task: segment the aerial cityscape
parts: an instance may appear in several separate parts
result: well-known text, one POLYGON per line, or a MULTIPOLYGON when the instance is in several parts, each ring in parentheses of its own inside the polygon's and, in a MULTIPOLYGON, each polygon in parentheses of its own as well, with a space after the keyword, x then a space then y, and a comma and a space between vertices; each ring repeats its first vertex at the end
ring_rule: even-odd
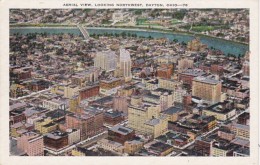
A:
POLYGON ((9 94, 9 122, 10 156, 171 156, 190 156, 233 157, 250 156, 250 88, 249 13, 249 9, 10 9, 9 18, 10 31, 9 64, 10 85, 9 94))

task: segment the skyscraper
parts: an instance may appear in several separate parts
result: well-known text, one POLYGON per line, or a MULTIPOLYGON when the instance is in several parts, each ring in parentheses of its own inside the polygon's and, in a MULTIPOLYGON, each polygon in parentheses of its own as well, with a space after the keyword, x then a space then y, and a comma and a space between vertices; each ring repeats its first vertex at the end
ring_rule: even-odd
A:
POLYGON ((98 68, 100 68, 104 70, 109 71, 114 70, 116 67, 116 56, 115 52, 111 51, 102 51, 104 52, 99 52, 97 53, 95 58, 94 59, 94 66, 98 68))
POLYGON ((120 51, 120 57, 119 61, 120 65, 120 70, 122 74, 123 77, 131 77, 131 62, 130 53, 126 50, 121 48, 120 51))

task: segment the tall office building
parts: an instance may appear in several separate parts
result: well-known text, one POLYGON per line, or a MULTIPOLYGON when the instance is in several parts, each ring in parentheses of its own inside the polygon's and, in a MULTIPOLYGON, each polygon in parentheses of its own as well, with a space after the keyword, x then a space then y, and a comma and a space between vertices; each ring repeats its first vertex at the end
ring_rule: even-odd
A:
POLYGON ((177 89, 176 88, 181 86, 183 84, 179 81, 178 81, 171 79, 159 78, 158 80, 159 84, 158 82, 159 88, 161 88, 171 90, 177 89))
POLYGON ((221 97, 221 86, 222 86, 220 81, 211 78, 205 77, 197 77, 193 79, 192 84, 192 95, 195 96, 199 97, 205 100, 215 103, 220 101, 221 97))
POLYGON ((76 113, 80 113, 80 110, 79 106, 80 100, 78 96, 79 95, 76 95, 72 97, 69 101, 69 111, 72 112, 76 113))
POLYGON ((111 51, 102 51, 104 52, 99 52, 97 53, 95 58, 94 59, 94 66, 98 68, 100 68, 104 70, 109 71, 114 70, 116 67, 116 56, 115 52, 111 51))
POLYGON ((184 97, 187 93, 187 91, 185 89, 179 88, 175 90, 174 93, 174 102, 183 103, 183 95, 184 97))
POLYGON ((128 106, 128 127, 133 129, 138 133, 140 133, 146 135, 150 135, 155 138, 167 132, 168 130, 168 121, 166 116, 164 115, 160 115, 160 105, 147 105, 142 103, 142 101, 141 97, 135 97, 135 96, 131 98, 131 105, 128 106))
POLYGON ((42 156, 44 155, 43 142, 43 136, 37 133, 33 132, 27 132, 23 134, 22 135, 22 136, 17 139, 17 148, 23 151, 29 156, 42 156))
POLYGON ((91 137, 103 131, 103 111, 91 112, 87 110, 82 110, 82 112, 81 114, 77 114, 71 113, 67 115, 66 116, 65 118, 66 128, 73 129, 78 129, 80 130, 80 134, 81 140, 88 138, 86 137, 91 137))
POLYGON ((120 57, 119 61, 120 65, 120 70, 122 74, 123 77, 131 77, 131 62, 130 53, 126 50, 121 48, 120 51, 120 57))

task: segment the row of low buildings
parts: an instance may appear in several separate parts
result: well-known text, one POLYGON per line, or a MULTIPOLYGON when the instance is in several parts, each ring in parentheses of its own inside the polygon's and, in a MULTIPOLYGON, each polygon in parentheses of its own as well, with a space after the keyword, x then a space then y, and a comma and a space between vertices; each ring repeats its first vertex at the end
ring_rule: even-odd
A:
POLYGON ((75 143, 80 141, 80 130, 74 129, 69 129, 65 132, 56 131, 53 131, 44 135, 39 134, 39 133, 32 131, 27 132, 23 133, 20 137, 17 138, 17 149, 23 152, 20 153, 25 153, 29 156, 44 156, 44 148, 48 148, 55 151, 59 150, 67 146, 75 143))

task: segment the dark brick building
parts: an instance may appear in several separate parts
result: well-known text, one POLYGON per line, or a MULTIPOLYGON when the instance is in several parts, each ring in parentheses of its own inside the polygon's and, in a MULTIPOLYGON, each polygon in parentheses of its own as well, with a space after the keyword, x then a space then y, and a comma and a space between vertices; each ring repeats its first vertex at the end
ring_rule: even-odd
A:
POLYGON ((30 82, 26 85, 28 89, 35 92, 43 90, 49 88, 49 87, 51 84, 50 82, 43 80, 34 80, 30 82))
POLYGON ((170 130, 185 134, 187 134, 188 131, 191 131, 191 128, 184 126, 181 125, 176 122, 173 122, 169 121, 168 124, 168 130, 170 130))
POLYGON ((157 74, 156 72, 157 77, 166 78, 166 79, 170 79, 173 74, 173 64, 167 64, 169 65, 164 64, 162 65, 161 66, 157 68, 157 74))
POLYGON ((19 110, 15 110, 13 111, 9 111, 10 121, 11 124, 13 124, 24 121, 25 119, 26 121, 26 117, 24 113, 22 113, 24 112, 19 110))
POLYGON ((209 142, 202 140, 196 140, 194 144, 194 153, 195 151, 196 155, 201 156, 209 156, 210 154, 210 152, 211 142, 209 142))
POLYGON ((112 141, 118 142, 119 143, 124 144, 124 142, 128 141, 133 140, 133 139, 135 135, 135 134, 134 130, 130 129, 131 128, 124 127, 120 125, 118 125, 113 127, 108 130, 108 139, 112 141))
POLYGON ((181 73, 179 73, 178 78, 178 80, 183 82, 183 84, 187 86, 189 88, 193 87, 192 86, 192 81, 195 77, 202 76, 206 74, 205 72, 199 69, 189 69, 181 73))
POLYGON ((244 113, 238 116, 237 121, 238 119, 237 123, 239 124, 248 125, 250 116, 251 115, 247 112, 244 113))
POLYGON ((116 111, 113 111, 109 112, 105 112, 104 115, 104 123, 110 125, 115 125, 123 121, 124 120, 124 116, 123 116, 122 112, 116 111))
POLYGON ((62 148, 68 145, 68 135, 69 134, 58 131, 55 131, 50 133, 49 133, 44 136, 44 146, 54 149, 56 149, 57 150, 62 148))
POLYGON ((90 109, 82 110, 81 114, 75 114, 73 113, 66 115, 66 127, 69 128, 80 129, 81 137, 81 139, 85 139, 89 137, 91 137, 97 134, 102 132, 104 129, 103 125, 104 121, 103 112, 101 111, 94 111, 94 107, 93 109, 90 109))
POLYGON ((80 100, 82 100, 95 96, 99 94, 99 86, 97 85, 93 85, 95 86, 91 86, 85 87, 79 90, 79 94, 80 100))

